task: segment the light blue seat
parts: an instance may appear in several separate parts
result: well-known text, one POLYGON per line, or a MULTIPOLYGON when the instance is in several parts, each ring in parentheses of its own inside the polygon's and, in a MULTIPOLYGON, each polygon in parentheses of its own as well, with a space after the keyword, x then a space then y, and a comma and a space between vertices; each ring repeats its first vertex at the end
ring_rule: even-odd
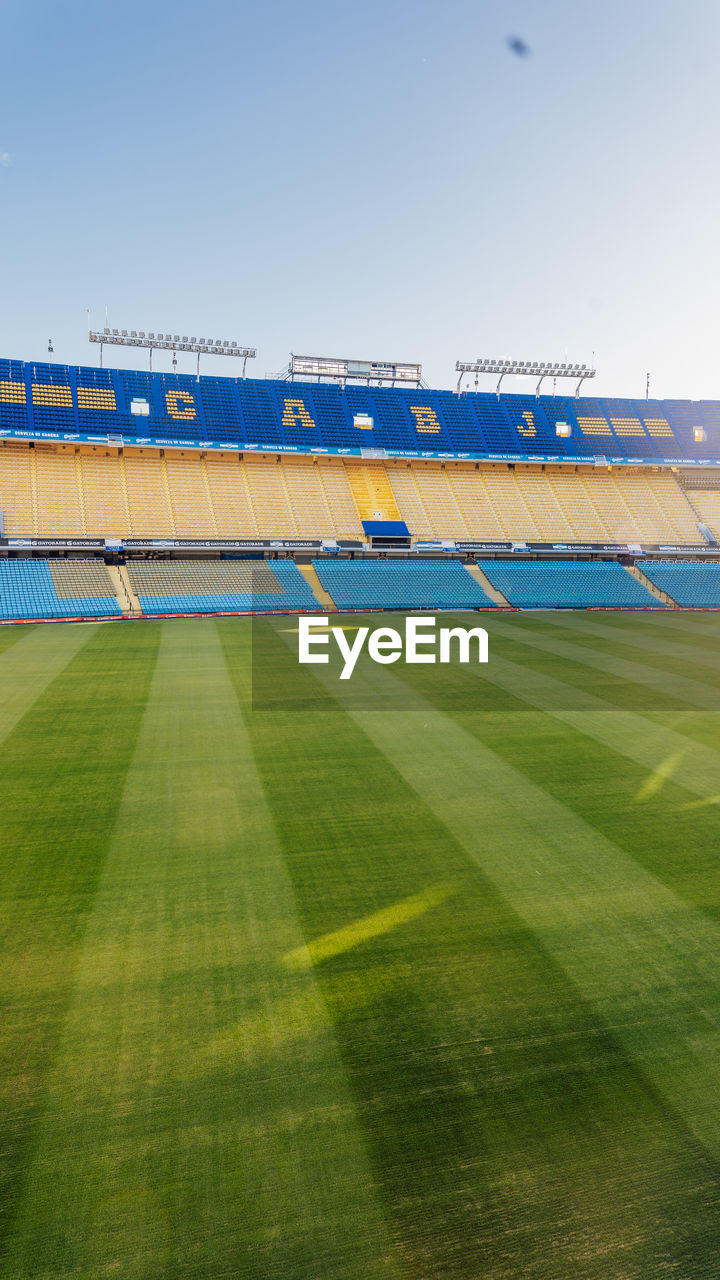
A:
POLYGON ((340 609, 382 608, 387 609, 453 609, 494 608, 494 603, 460 562, 455 560, 361 560, 353 561, 315 560, 313 564, 322 585, 340 609))
POLYGON ((128 571, 131 584, 138 597, 143 613, 152 615, 181 613, 274 612, 317 611, 320 606, 307 582, 292 561, 213 561, 185 561, 128 562, 128 571), (238 579, 244 580, 249 589, 242 591, 237 590, 238 579), (227 590, 217 590, 224 578, 227 590))
POLYGON ((666 592, 677 604, 688 607, 720 607, 720 562, 668 562, 658 561, 642 563, 642 571, 658 588, 666 592))
POLYGON ((121 616, 121 609, 115 596, 110 594, 111 584, 107 577, 107 595, 100 594, 105 566, 101 561, 82 559, 52 563, 60 574, 70 571, 73 583, 88 591, 87 595, 60 595, 57 590, 49 562, 45 560, 9 560, 0 560, 0 617, 6 620, 19 619, 52 619, 121 616))
POLYGON ((641 583, 616 561, 534 561, 486 560, 479 563, 486 576, 511 604, 521 608, 664 607, 641 583))

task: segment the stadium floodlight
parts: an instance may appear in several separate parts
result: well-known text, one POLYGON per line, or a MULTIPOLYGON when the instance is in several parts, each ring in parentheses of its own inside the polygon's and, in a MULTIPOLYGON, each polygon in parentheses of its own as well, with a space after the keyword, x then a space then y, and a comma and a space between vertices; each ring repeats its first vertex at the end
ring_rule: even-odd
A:
MULTIPOLYGON (((200 373, 200 353, 242 358, 243 362, 242 378, 245 377, 247 360, 257 357, 257 349, 239 345, 236 341, 205 339, 201 337, 197 343, 194 337, 190 338, 158 332, 148 332, 147 337, 144 331, 111 330, 106 327, 102 331, 89 329, 88 333, 89 341, 100 345, 100 366, 103 366, 103 346, 107 344, 134 347, 141 347, 149 350, 150 371, 152 368, 152 350, 162 350, 191 352, 197 354, 197 372, 198 378, 200 373)), ((173 364, 177 363, 175 358, 173 364)))
POLYGON ((581 386, 584 380, 596 377, 596 370, 584 364, 570 364, 566 362, 524 361, 498 359, 479 359, 469 362, 457 361, 455 366, 458 373, 457 391, 459 395, 463 376, 469 373, 499 374, 496 393, 500 395, 500 389, 503 378, 509 375, 532 375, 538 377, 535 395, 539 395, 542 382, 548 376, 555 378, 563 377, 577 379, 577 385, 575 389, 575 398, 579 396, 581 386))
POLYGON ((291 354, 290 361, 284 376, 291 381, 298 377, 306 378, 329 379, 344 386, 348 380, 366 382, 368 386, 373 382, 409 385, 418 387, 422 385, 422 365, 413 363, 384 361, 364 361, 341 358, 310 357, 291 354))

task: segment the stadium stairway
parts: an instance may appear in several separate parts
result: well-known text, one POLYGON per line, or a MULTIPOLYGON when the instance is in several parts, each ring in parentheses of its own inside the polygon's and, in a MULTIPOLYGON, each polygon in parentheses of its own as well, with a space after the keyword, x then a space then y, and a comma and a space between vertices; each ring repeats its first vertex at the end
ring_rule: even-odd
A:
POLYGON ((313 564, 297 564, 297 568, 307 582, 323 609, 329 612, 337 612, 337 607, 332 598, 322 585, 313 564))
POLYGON ((121 610, 124 616, 129 616, 131 611, 131 605, 130 596, 117 566, 111 565, 106 565, 107 572, 110 578, 116 599, 121 610))
POLYGON ((626 565, 625 567, 629 573, 633 576, 654 596, 662 603, 672 608, 679 607, 669 594, 655 585, 653 581, 645 575, 637 565, 626 565))
POLYGON ((388 520, 397 520, 402 518, 398 508, 386 469, 381 462, 371 461, 359 466, 350 463, 346 464, 348 480, 352 496, 360 520, 378 518, 388 520))
POLYGON ((499 589, 495 587, 487 576, 478 565, 465 564, 465 568, 470 575, 477 581, 485 593, 501 608, 511 608, 509 602, 499 589))
POLYGON ((116 597, 124 615, 130 617, 136 617, 143 616, 139 601, 132 589, 126 567, 122 565, 107 565, 107 570, 113 584, 116 597))

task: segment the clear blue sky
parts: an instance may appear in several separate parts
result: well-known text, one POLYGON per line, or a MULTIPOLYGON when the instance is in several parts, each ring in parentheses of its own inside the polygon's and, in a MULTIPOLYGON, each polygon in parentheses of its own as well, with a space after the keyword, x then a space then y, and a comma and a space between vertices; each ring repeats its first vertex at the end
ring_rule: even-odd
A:
MULTIPOLYGON (((720 7, 715 0, 608 0, 602 5, 566 0, 384 0, 350 5, 337 0, 217 0, 209 6, 163 0, 106 4, 81 0, 0 0, 0 355, 44 359, 50 334, 58 361, 96 363, 98 351, 86 342, 86 308, 101 327, 107 304, 111 325, 233 338, 258 347, 257 374, 280 370, 290 353, 419 360, 433 386, 454 386, 454 360, 482 356, 588 361, 596 351, 597 394, 643 394, 646 369, 656 395, 720 398, 718 347, 720 198, 720 7), (517 57, 506 44, 516 34, 530 47, 529 57, 517 57)), ((225 373, 227 362, 206 359, 205 371, 225 373)), ((116 363, 142 364, 144 356, 121 353, 116 363)))

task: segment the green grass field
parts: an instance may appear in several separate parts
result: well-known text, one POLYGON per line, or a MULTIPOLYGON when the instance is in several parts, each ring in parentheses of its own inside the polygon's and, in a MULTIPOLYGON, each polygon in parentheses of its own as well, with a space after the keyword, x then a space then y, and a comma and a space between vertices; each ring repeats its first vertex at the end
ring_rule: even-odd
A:
POLYGON ((720 615, 576 614, 472 615, 491 632, 488 667, 381 667, 365 661, 345 686, 332 668, 297 667, 295 621, 230 619, 0 628, 0 1275, 5 1280, 382 1280, 692 1280, 720 1275, 720 615))

